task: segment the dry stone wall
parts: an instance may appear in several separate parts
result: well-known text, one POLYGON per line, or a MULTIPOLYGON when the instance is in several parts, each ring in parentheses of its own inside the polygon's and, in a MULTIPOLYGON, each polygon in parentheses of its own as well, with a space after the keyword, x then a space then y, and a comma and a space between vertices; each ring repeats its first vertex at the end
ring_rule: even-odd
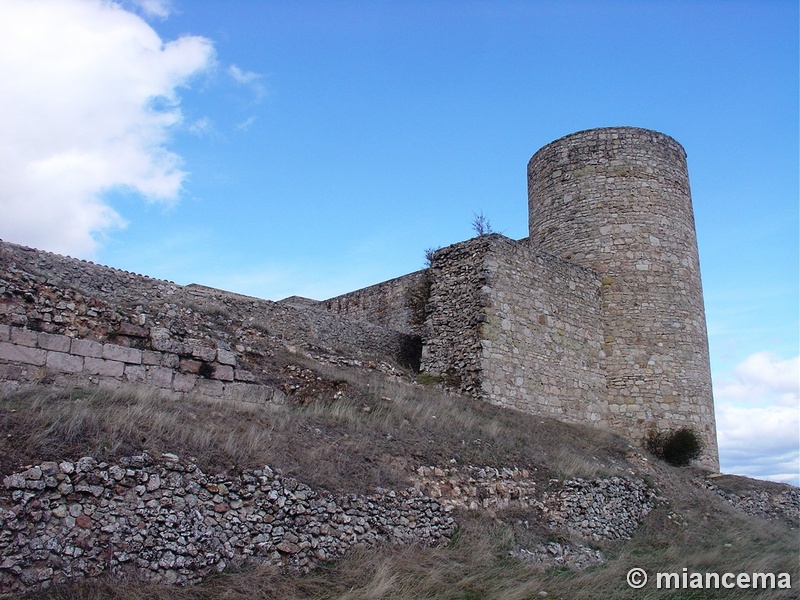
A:
MULTIPOLYGON (((144 454, 105 464, 91 457, 41 463, 5 477, 0 488, 0 593, 21 593, 102 574, 125 575, 167 584, 187 584, 249 562, 306 571, 340 556, 355 546, 370 547, 382 543, 439 545, 447 542, 457 528, 454 509, 486 511, 498 517, 525 511, 554 531, 596 541, 629 538, 654 506, 655 494, 639 480, 617 477, 595 479, 551 480, 540 490, 530 471, 514 467, 470 466, 421 466, 411 475, 415 486, 402 490, 377 489, 370 495, 337 495, 310 487, 267 466, 233 475, 207 475, 194 463, 166 453, 157 458, 144 454)), ((543 557, 536 548, 512 553, 523 560, 581 568, 603 561, 600 553, 581 546, 548 547, 543 557)))
POLYGON ((527 469, 469 466, 436 467, 423 465, 417 469, 415 480, 418 487, 443 505, 459 509, 482 510, 494 515, 504 510, 532 509, 550 529, 574 535, 592 541, 627 539, 638 529, 644 519, 655 506, 657 498, 655 492, 640 480, 617 476, 590 480, 578 478, 563 481, 552 478, 544 489, 532 479, 527 469))
POLYGON ((127 575, 164 583, 186 584, 247 562, 274 565, 306 570, 338 557, 355 545, 372 546, 382 542, 436 544, 447 540, 456 526, 448 508, 413 488, 401 491, 379 490, 368 496, 336 496, 310 487, 267 466, 232 477, 206 475, 192 462, 181 461, 176 455, 164 454, 158 461, 147 455, 128 457, 115 464, 100 463, 90 456, 75 461, 45 462, 4 478, 0 494, 0 593, 22 593, 56 583, 104 574, 127 575))

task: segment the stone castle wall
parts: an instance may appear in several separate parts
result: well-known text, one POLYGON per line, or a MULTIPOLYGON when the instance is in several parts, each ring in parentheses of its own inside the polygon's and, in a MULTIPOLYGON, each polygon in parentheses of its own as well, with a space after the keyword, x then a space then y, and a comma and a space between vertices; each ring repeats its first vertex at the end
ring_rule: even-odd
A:
POLYGON ((479 237, 439 250, 434 256, 431 268, 432 289, 429 304, 428 336, 424 340, 422 369, 440 377, 457 390, 505 407, 530 412, 544 413, 566 421, 606 425, 608 408, 605 398, 605 374, 602 368, 602 347, 600 293, 601 282, 598 274, 533 249, 526 243, 494 234, 479 237))
POLYGON ((528 412, 540 412, 568 422, 579 422, 609 426, 601 332, 600 277, 595 273, 532 248, 527 243, 493 236, 486 259, 487 273, 486 294, 488 298, 487 319, 481 330, 482 349, 483 397, 491 403, 528 412))
POLYGON ((366 321, 344 320, 323 310, 267 301, 199 286, 182 286, 0 241, 0 386, 5 390, 36 381, 115 388, 127 383, 142 384, 177 393, 222 398, 281 399, 273 387, 281 380, 274 370, 275 357, 291 346, 348 354, 355 357, 385 357, 402 364, 418 360, 419 339, 366 321))
POLYGON ((256 397, 267 397, 277 378, 272 369, 276 356, 292 345, 362 358, 382 357, 439 376, 450 388, 511 408, 610 427, 637 441, 651 428, 671 430, 690 425, 704 436, 706 465, 717 468, 718 461, 708 349, 698 257, 685 154, 679 143, 658 132, 620 127, 579 132, 553 142, 536 153, 529 163, 529 239, 514 241, 498 235, 483 236, 436 251, 428 269, 321 302, 298 298, 276 303, 203 287, 178 285, 0 242, 0 371, 6 386, 45 376, 108 385, 143 383, 177 392, 227 397, 250 389, 256 397))
MULTIPOLYGON (((431 290, 422 335, 422 369, 441 378, 452 388, 503 406, 612 428, 640 441, 649 429, 674 430, 689 425, 704 437, 704 464, 719 467, 707 337, 698 254, 685 153, 677 142, 659 132, 620 126, 576 133, 551 143, 535 154, 529 164, 529 237, 518 242, 496 235, 483 236, 436 251, 427 274, 431 290)), ((391 293, 403 278, 388 286, 379 285, 343 296, 365 307, 357 316, 370 319, 371 313, 400 314, 402 294, 391 293)), ((343 313, 341 299, 327 307, 343 313)))
POLYGON ((363 319, 390 329, 412 335, 420 336, 423 332, 426 287, 428 284, 426 271, 419 271, 329 299, 320 303, 321 308, 349 318, 363 319))

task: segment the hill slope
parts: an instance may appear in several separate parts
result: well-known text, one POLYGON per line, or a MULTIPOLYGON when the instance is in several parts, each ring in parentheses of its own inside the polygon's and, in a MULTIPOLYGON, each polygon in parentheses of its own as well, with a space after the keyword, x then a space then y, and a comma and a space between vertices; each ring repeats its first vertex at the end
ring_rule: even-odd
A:
MULTIPOLYGON (((0 467, 4 476, 45 461, 75 461, 85 455, 111 465, 130 455, 169 453, 196 465, 202 472, 228 478, 267 465, 315 490, 341 498, 415 487, 450 511, 458 528, 448 541, 440 545, 376 543, 368 547, 352 547, 341 559, 321 560, 308 572, 251 563, 186 587, 102 578, 69 585, 57 584, 31 598, 515 598, 676 598, 734 597, 738 590, 656 590, 655 573, 789 573, 795 590, 752 590, 747 597, 797 597, 800 574, 798 567, 798 489, 736 477, 707 478, 703 471, 668 467, 616 435, 509 411, 444 393, 387 364, 285 353, 276 356, 274 368, 287 399, 284 405, 179 400, 139 390, 55 390, 40 387, 8 394, 0 402, 0 467), (634 567, 645 569, 652 579, 642 591, 629 588, 625 575, 634 567)), ((14 504, 10 488, 0 499, 5 510, 14 504)))

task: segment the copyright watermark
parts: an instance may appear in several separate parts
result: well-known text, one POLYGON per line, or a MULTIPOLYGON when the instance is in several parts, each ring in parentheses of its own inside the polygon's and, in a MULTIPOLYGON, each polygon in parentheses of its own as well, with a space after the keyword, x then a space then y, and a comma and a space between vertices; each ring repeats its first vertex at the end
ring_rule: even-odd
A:
MULTIPOLYGON (((679 572, 658 572, 654 574, 655 589, 792 589, 790 573, 733 573, 693 572, 686 568, 679 572)), ((644 569, 636 567, 629 570, 626 577, 627 584, 634 589, 642 589, 647 585, 650 578, 644 569)))
POLYGON ((635 589, 639 589, 644 587, 647 583, 648 578, 647 574, 645 570, 641 568, 632 568, 627 574, 627 582, 630 587, 635 589))

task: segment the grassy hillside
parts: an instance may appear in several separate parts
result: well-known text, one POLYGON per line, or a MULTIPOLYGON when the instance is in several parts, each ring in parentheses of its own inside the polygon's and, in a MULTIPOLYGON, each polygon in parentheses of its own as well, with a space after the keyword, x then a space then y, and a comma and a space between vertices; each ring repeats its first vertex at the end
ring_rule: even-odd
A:
MULTIPOLYGON (((373 599, 378 598, 722 598, 799 597, 800 583, 798 524, 796 519, 768 519, 747 515, 702 486, 706 473, 666 466, 616 435, 500 409, 476 401, 445 395, 434 387, 418 384, 409 376, 388 376, 375 369, 333 365, 287 354, 280 367, 289 401, 281 406, 175 400, 137 389, 113 392, 40 389, 9 394, 0 400, 0 473, 6 475, 32 463, 90 455, 105 461, 145 451, 193 457, 206 473, 228 472, 268 464, 309 484, 338 492, 366 493, 375 487, 409 487, 415 469, 421 466, 466 465, 525 468, 544 490, 556 480, 622 475, 642 479, 658 493, 657 505, 631 540, 591 542, 548 529, 534 510, 511 510, 492 515, 479 511, 457 510, 458 532, 446 548, 388 547, 355 550, 342 559, 303 576, 258 566, 217 576, 193 587, 175 588, 132 581, 100 580, 53 588, 28 598, 64 599, 315 598, 373 599), (650 573, 691 571, 791 573, 794 590, 770 592, 727 590, 656 590, 654 584, 637 591, 626 585, 626 573, 637 566, 650 573), (602 552, 606 562, 586 569, 548 568, 524 560, 525 551, 550 542, 585 545, 602 552)), ((712 480, 717 487, 742 495, 753 490, 775 491, 776 485, 742 478, 723 477, 712 480)))

